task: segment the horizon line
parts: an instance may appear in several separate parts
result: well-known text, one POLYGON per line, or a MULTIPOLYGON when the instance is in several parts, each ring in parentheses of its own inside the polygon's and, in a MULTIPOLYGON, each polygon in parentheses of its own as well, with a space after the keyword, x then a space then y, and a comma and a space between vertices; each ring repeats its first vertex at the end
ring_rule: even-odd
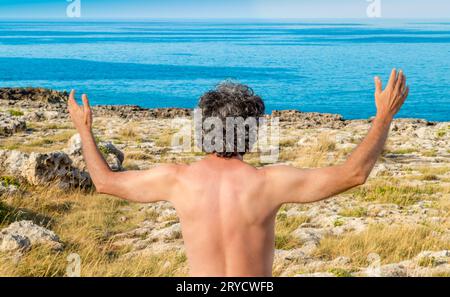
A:
POLYGON ((31 18, 27 17, 23 18, 11 17, 0 17, 0 22, 4 20, 30 21, 37 20, 44 20, 73 21, 80 22, 85 21, 106 20, 115 20, 119 21, 121 20, 128 21, 135 20, 140 21, 144 20, 153 21, 169 20, 174 21, 174 20, 209 21, 243 20, 244 21, 263 20, 272 21, 270 20, 281 21, 295 21, 306 20, 311 21, 334 20, 347 20, 370 21, 397 20, 421 20, 450 21, 450 17, 446 18, 422 17, 403 18, 401 17, 386 17, 374 18, 362 17, 350 18, 344 17, 322 18, 307 17, 299 18, 273 18, 255 17, 249 18, 233 17, 219 18, 197 17, 166 17, 162 18, 148 17, 81 17, 77 18, 63 17, 33 17, 31 18))

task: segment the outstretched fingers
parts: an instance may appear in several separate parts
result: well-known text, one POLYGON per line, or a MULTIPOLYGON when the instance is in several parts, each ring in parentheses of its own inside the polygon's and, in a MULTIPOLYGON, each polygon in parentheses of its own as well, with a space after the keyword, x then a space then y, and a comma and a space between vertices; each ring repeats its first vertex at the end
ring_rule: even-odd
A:
POLYGON ((399 94, 403 94, 405 85, 406 83, 406 78, 403 73, 403 71, 400 71, 398 74, 397 83, 396 81, 395 91, 399 94))
POLYGON ((376 94, 380 94, 383 90, 382 89, 382 83, 381 79, 377 76, 376 78, 375 76, 375 82, 376 94))
POLYGON ((76 91, 73 89, 72 89, 69 96, 68 104, 69 108, 72 107, 78 106, 77 102, 76 104, 75 95, 76 91))
POLYGON ((88 98, 86 94, 84 94, 82 95, 82 99, 83 105, 85 110, 89 110, 90 108, 90 104, 88 98))
POLYGON ((393 90, 397 82, 397 72, 395 68, 394 68, 391 73, 387 88, 393 90))
POLYGON ((73 89, 72 89, 69 95, 69 100, 74 100, 75 96, 75 92, 77 92, 73 89))
POLYGON ((68 104, 68 108, 69 112, 74 112, 72 111, 80 110, 81 108, 76 101, 75 96, 76 91, 72 89, 69 96, 68 104))
POLYGON ((409 94, 409 86, 406 86, 406 87, 402 95, 403 95, 403 102, 406 100, 409 94))
POLYGON ((84 117, 85 123, 89 123, 88 122, 90 118, 90 106, 88 98, 86 94, 83 94, 82 97, 83 107, 84 113, 84 117))

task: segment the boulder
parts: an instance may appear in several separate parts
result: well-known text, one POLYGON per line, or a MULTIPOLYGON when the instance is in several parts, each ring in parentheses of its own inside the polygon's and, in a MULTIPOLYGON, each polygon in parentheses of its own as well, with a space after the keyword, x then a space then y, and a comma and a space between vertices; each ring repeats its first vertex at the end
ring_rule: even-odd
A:
POLYGON ((388 264, 381 267, 381 276, 384 277, 404 277, 408 276, 408 272, 406 267, 404 265, 395 263, 393 264, 388 264))
POLYGON ((54 152, 50 153, 32 153, 22 169, 22 175, 30 184, 37 185, 44 185, 55 181, 59 186, 59 187, 64 189, 80 187, 85 188, 91 186, 92 184, 89 174, 85 171, 73 166, 71 158, 66 154, 62 152, 54 152))
POLYGON ((29 249, 31 245, 31 244, 30 240, 26 237, 22 235, 18 234, 15 234, 8 232, 3 233, 3 230, 0 234, 0 251, 5 252, 24 250, 29 249))
POLYGON ((50 183, 57 183, 59 187, 65 189, 75 187, 90 187, 92 183, 88 173, 73 166, 72 161, 68 155, 62 152, 42 153, 33 153, 29 154, 17 151, 0 150, 0 169, 1 173, 23 179, 33 185, 46 185, 50 183))
MULTIPOLYGON (((36 185, 46 185, 50 183, 56 183, 61 189, 76 188, 87 188, 93 185, 82 154, 81 141, 78 133, 69 140, 67 149, 63 152, 38 153, 34 153, 29 154, 18 151, 0 150, 0 173, 9 175, 26 180, 29 184, 36 185)), ((113 171, 119 171, 123 169, 122 165, 125 155, 110 142, 101 142, 98 147, 104 155, 107 162, 113 171)))
MULTIPOLYGON (((124 154, 110 142, 99 142, 98 146, 110 168, 114 171, 119 171, 123 170, 122 164, 124 160, 124 154)), ((86 171, 87 167, 82 154, 82 145, 81 138, 79 134, 74 134, 68 142, 67 148, 65 151, 72 160, 75 167, 79 168, 81 170, 86 171)))
POLYGON ((20 131, 23 131, 27 129, 26 123, 22 116, 20 117, 12 116, 6 113, 1 113, 0 111, 0 136, 10 136, 20 131))
POLYGON ((0 150, 0 173, 6 174, 17 177, 22 177, 22 169, 25 165, 29 158, 28 154, 19 151, 13 150, 14 151, 6 150, 0 150))
POLYGON ((31 221, 19 221, 11 224, 6 228, 0 231, 0 251, 6 252, 13 251, 26 250, 34 246, 41 245, 47 245, 56 250, 61 250, 63 246, 58 236, 54 232, 35 224, 31 221))

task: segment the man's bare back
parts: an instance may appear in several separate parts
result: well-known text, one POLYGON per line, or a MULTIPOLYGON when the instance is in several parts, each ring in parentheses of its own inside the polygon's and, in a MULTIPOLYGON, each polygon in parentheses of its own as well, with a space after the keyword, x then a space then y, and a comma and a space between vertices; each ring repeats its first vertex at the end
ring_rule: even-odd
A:
POLYGON ((368 134, 344 164, 318 169, 300 169, 289 166, 271 166, 258 169, 247 164, 239 157, 226 158, 211 154, 200 161, 189 165, 161 165, 149 170, 141 171, 112 172, 103 158, 96 145, 92 130, 92 115, 87 97, 83 95, 83 108, 77 104, 72 90, 69 101, 69 111, 73 121, 82 138, 84 156, 88 169, 97 191, 135 202, 146 203, 161 201, 168 201, 173 204, 180 219, 190 270, 190 276, 271 276, 274 252, 274 229, 276 213, 284 203, 309 203, 329 198, 364 183, 368 177, 384 147, 393 118, 405 101, 409 91, 404 74, 393 70, 387 88, 383 91, 380 79, 375 78, 377 113, 368 134))
POLYGON ((277 208, 268 204, 264 196, 264 190, 266 182, 263 170, 259 170, 236 158, 232 159, 225 159, 211 155, 203 160, 180 169, 178 186, 175 191, 175 199, 173 203, 181 222, 183 236, 189 261, 191 275, 196 276, 270 276, 272 269, 274 238, 274 225, 277 208))

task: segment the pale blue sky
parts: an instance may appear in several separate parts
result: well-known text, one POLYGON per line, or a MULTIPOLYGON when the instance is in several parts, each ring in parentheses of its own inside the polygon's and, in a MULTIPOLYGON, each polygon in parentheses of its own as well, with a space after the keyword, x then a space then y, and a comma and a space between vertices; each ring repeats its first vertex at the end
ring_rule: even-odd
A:
MULTIPOLYGON (((366 18, 366 9, 369 4, 366 0, 81 0, 82 18, 366 18)), ((450 0, 380 0, 382 5, 382 16, 386 18, 431 18, 450 19, 450 0)), ((68 4, 68 0, 0 0, 0 18, 62 18, 66 17, 65 11, 68 4)))

